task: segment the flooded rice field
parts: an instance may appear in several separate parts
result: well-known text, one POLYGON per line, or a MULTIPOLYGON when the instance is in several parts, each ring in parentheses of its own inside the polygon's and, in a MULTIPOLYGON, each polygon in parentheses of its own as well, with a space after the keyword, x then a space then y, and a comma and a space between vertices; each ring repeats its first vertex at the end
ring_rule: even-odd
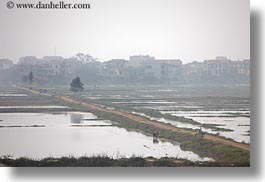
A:
POLYGON ((185 118, 189 118, 193 120, 202 124, 210 124, 219 125, 215 127, 231 130, 232 131, 215 131, 215 129, 211 129, 202 127, 200 125, 196 125, 192 124, 169 120, 168 120, 164 118, 151 118, 160 122, 169 123, 177 127, 184 128, 198 129, 202 128, 202 131, 213 134, 217 134, 224 137, 232 139, 235 141, 240 142, 250 143, 250 120, 249 111, 208 111, 201 110, 199 111, 161 111, 162 114, 169 114, 175 116, 180 116, 185 118))
MULTIPOLYGON (((7 155, 12 155, 14 158, 24 156, 36 158, 50 157, 48 156, 57 157, 72 155, 77 157, 82 156, 105 155, 116 158, 123 157, 139 156, 146 157, 150 156, 157 157, 176 157, 196 161, 212 160, 208 158, 202 158, 190 151, 183 151, 178 143, 159 140, 159 144, 153 143, 153 138, 144 134, 134 131, 128 131, 115 125, 115 121, 103 120, 88 112, 78 112, 70 110, 70 106, 65 106, 60 102, 52 97, 49 98, 28 93, 15 88, 5 89, 0 88, 0 156, 7 155)), ((74 98, 103 107, 107 109, 124 111, 160 122, 167 123, 180 128, 201 129, 208 133, 216 134, 240 142, 250 143, 250 105, 249 86, 241 85, 235 86, 184 86, 96 86, 86 87, 84 91, 74 98), (150 111, 154 111, 160 113, 159 117, 149 115, 150 111), (181 119, 169 119, 167 115, 176 116, 181 119), (185 119, 191 119, 197 123, 185 122, 185 119), (216 128, 210 128, 205 126, 213 124, 216 128), (219 128, 222 130, 215 130, 219 128)), ((68 87, 59 87, 51 91, 50 94, 55 92, 70 97, 74 97, 74 93, 70 92, 68 87)))
POLYGON ((15 157, 25 156, 33 158, 54 157, 58 157, 72 155, 77 157, 82 156, 105 155, 115 158, 124 157, 139 156, 146 157, 151 156, 159 158, 160 157, 177 157, 187 159, 193 161, 201 161, 212 160, 208 158, 201 158, 195 153, 181 150, 179 144, 162 141, 154 145, 152 137, 136 132, 123 129, 113 125, 110 121, 105 120, 101 120, 91 113, 85 112, 58 112, 56 113, 0 113, 0 147, 0 156, 9 155, 15 157))
POLYGON ((88 101, 114 108, 118 108, 156 121, 173 124, 175 127, 197 129, 202 128, 203 131, 213 134, 217 134, 224 137, 229 138, 235 141, 240 142, 250 143, 250 92, 249 85, 232 85, 206 86, 187 85, 183 86, 152 86, 124 87, 120 86, 115 89, 112 87, 105 87, 89 88, 81 94, 88 99, 88 101), (164 115, 167 114, 174 116, 182 117, 196 121, 198 124, 187 123, 176 120, 170 120, 163 117, 156 118, 148 115, 140 111, 145 109, 157 111, 164 115), (205 124, 216 125, 217 128, 222 128, 219 130, 199 126, 201 124, 205 124))
MULTIPOLYGON (((142 113, 136 113, 137 115, 141 115, 160 122, 173 124, 171 125, 182 128, 199 129, 201 128, 205 132, 213 134, 217 134, 226 138, 234 139, 234 141, 241 142, 250 143, 250 111, 246 110, 240 111, 242 110, 225 110, 219 111, 221 110, 213 111, 202 110, 192 111, 174 111, 159 111, 163 114, 169 114, 175 116, 191 119, 201 124, 209 124, 216 125, 216 127, 223 129, 227 129, 227 131, 217 131, 214 129, 205 128, 198 125, 182 122, 175 121, 163 118, 154 118, 142 113)), ((155 109, 156 107, 152 108, 155 109)))

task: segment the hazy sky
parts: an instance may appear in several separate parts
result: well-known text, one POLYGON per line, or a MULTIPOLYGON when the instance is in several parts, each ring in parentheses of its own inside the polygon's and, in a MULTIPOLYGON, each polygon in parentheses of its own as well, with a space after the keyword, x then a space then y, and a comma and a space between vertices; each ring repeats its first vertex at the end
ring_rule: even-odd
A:
MULTIPOLYGON (((250 25, 249 0, 86 0, 75 0, 74 2, 82 3, 83 2, 90 3, 92 9, 86 10, 49 10, 17 9, 6 9, 6 2, 9 0, 1 0, 0 5, 0 58, 10 58, 16 62, 20 56, 33 55, 39 57, 50 55, 54 55, 54 46, 58 55, 69 57, 79 52, 88 53, 102 61, 114 58, 123 58, 128 59, 130 55, 141 54, 147 54, 155 56, 157 58, 176 58, 181 59, 184 63, 196 60, 201 61, 223 55, 233 59, 241 59, 250 57, 250 25)), ((14 0, 14 2, 37 2, 40 0, 14 0)), ((65 2, 73 2, 73 0, 65 0, 65 2)), ((51 0, 42 0, 42 2, 48 2, 51 0)))

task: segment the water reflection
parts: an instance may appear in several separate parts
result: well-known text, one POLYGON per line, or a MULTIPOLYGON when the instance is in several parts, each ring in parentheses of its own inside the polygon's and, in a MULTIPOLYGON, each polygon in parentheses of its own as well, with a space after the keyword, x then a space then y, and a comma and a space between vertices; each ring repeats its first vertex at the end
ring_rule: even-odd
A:
POLYGON ((155 144, 159 143, 158 137, 159 133, 157 132, 153 132, 153 144, 155 144))
POLYGON ((71 113, 70 115, 70 119, 71 123, 78 124, 83 124, 84 115, 76 113, 71 113))
POLYGON ((24 156, 36 158, 50 157, 48 156, 58 157, 72 155, 78 157, 82 156, 105 155, 116 158, 121 157, 139 156, 144 157, 152 156, 158 158, 167 156, 170 157, 177 157, 193 161, 199 161, 212 160, 208 158, 202 158, 192 152, 181 150, 179 144, 174 144, 159 140, 157 135, 157 141, 153 143, 153 137, 136 132, 130 132, 124 129, 111 125, 110 121, 100 120, 94 115, 90 113, 74 112, 63 112, 55 115, 50 113, 0 113, 1 124, 8 126, 9 125, 20 125, 45 124, 46 127, 40 128, 36 127, 32 128, 25 127, 13 128, 0 128, 0 156, 11 154, 14 158, 24 156), (78 125, 83 121, 87 127, 72 127, 70 123, 74 123, 78 125), (94 125, 109 125, 109 127, 99 127, 94 125))

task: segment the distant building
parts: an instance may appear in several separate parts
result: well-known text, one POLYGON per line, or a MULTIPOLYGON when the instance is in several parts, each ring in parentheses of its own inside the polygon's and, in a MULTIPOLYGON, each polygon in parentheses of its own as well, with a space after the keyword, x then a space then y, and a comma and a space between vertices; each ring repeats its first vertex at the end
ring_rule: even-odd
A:
POLYGON ((140 66, 145 63, 151 62, 155 60, 155 57, 154 57, 147 55, 133 55, 135 56, 130 56, 129 62, 131 66, 140 66))
POLYGON ((64 58, 61 56, 44 56, 43 59, 45 61, 62 61, 64 58))
POLYGON ((34 56, 24 56, 26 57, 21 57, 19 60, 18 64, 21 65, 39 65, 43 64, 43 61, 40 59, 34 56))
POLYGON ((52 76, 56 76, 60 74, 61 72, 61 70, 62 60, 52 60, 54 61, 49 61, 46 65, 48 66, 46 67, 48 70, 48 75, 52 76))
POLYGON ((78 57, 64 58, 60 56, 46 56, 41 59, 34 56, 29 56, 21 57, 18 63, 13 65, 12 61, 5 59, 0 59, 0 70, 9 70, 0 72, 4 74, 13 73, 18 80, 32 71, 36 82, 43 83, 49 83, 55 81, 67 83, 73 76, 78 75, 83 77, 88 83, 112 83, 125 84, 129 83, 136 84, 146 83, 149 84, 172 83, 176 82, 189 83, 249 83, 250 77, 250 60, 246 59, 242 61, 233 61, 225 57, 220 56, 203 62, 194 61, 187 64, 182 64, 182 61, 178 59, 154 59, 156 58, 148 55, 137 55, 131 56, 129 60, 121 59, 113 59, 106 62, 91 61, 89 56, 83 54, 84 58, 78 60, 78 57), (50 79, 55 77, 59 79, 50 79))
POLYGON ((62 62, 62 67, 61 71, 63 75, 64 74, 66 76, 72 75, 73 74, 78 70, 81 68, 82 64, 81 62, 76 59, 72 58, 68 58, 70 59, 64 59, 62 62))
POLYGON ((190 63, 188 63, 182 66, 183 79, 184 81, 193 82, 198 82, 202 80, 205 75, 207 76, 207 71, 206 66, 205 64, 201 62, 194 61, 190 63))
POLYGON ((7 59, 0 59, 0 70, 5 70, 11 68, 13 66, 13 62, 11 60, 7 59))
POLYGON ((43 57, 43 59, 45 66, 46 71, 47 69, 48 76, 56 76, 60 74, 62 69, 63 57, 59 56, 47 56, 43 57))
POLYGON ((144 63, 145 67, 145 68, 144 72, 146 77, 153 77, 157 79, 174 79, 178 80, 180 78, 181 74, 181 70, 182 64, 181 60, 175 59, 162 59, 160 60, 155 60, 151 62, 148 62, 144 63))
POLYGON ((185 75, 186 76, 190 76, 188 77, 194 76, 198 76, 198 74, 202 73, 204 71, 204 67, 203 63, 195 61, 193 61, 193 62, 185 64, 184 66, 183 64, 183 71, 185 75))
POLYGON ((105 76, 116 77, 124 77, 125 75, 126 69, 127 69, 129 65, 129 61, 122 59, 114 59, 110 60, 104 63, 103 68, 103 73, 105 76))
POLYGON ((250 60, 248 59, 246 59, 242 61, 233 61, 231 62, 232 72, 238 74, 238 75, 242 75, 249 76, 250 74, 250 60))
POLYGON ((207 72, 209 76, 216 76, 218 77, 223 76, 230 72, 231 70, 231 60, 226 58, 227 57, 216 57, 216 59, 210 60, 208 60, 204 61, 204 62, 206 69, 207 72))

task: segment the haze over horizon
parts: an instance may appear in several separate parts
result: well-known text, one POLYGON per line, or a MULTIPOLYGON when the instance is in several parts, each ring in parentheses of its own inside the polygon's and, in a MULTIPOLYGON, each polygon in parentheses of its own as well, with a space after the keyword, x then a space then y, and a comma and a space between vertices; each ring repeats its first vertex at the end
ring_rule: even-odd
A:
MULTIPOLYGON (((0 20, 1 24, 0 35, 0 58, 8 58, 17 63, 19 57, 28 56, 33 56, 40 57, 54 55, 54 47, 56 47, 56 55, 66 57, 70 57, 79 52, 88 53, 101 61, 105 61, 116 58, 127 59, 132 55, 150 55, 160 59, 180 59, 185 63, 195 61, 202 61, 208 59, 212 59, 218 56, 225 56, 233 60, 250 58, 250 24, 249 1, 245 0, 142 0, 90 0, 89 2, 82 0, 76 1, 72 0, 68 0, 64 2, 91 3, 91 9, 87 10, 44 10, 22 9, 7 9, 5 0, 0 2, 0 20)), ((36 1, 25 0, 18 3, 32 3, 36 1)))

